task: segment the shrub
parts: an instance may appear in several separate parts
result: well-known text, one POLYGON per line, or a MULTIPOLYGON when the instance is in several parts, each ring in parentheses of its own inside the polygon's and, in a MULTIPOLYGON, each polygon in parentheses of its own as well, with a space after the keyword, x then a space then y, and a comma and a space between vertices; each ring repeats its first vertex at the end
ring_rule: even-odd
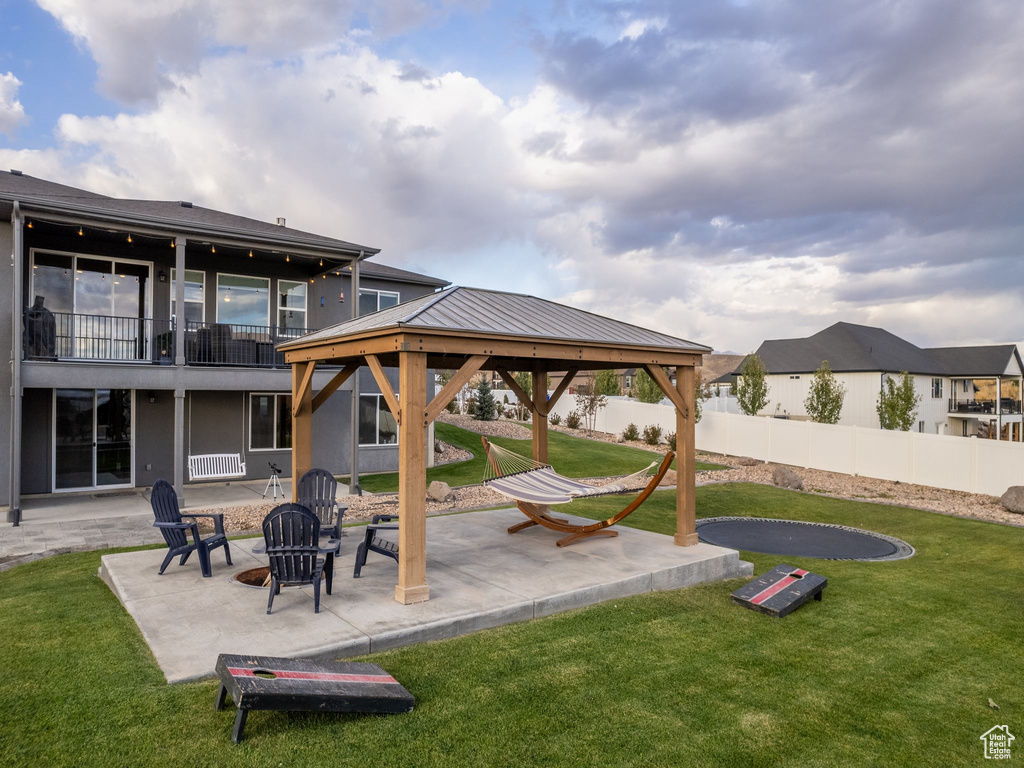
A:
POLYGON ((561 424, 562 418, 560 414, 554 412, 549 418, 549 423, 552 425, 557 426, 561 424))
POLYGON ((577 429, 581 426, 582 419, 581 415, 575 410, 566 415, 565 426, 570 429, 577 429))
POLYGON ((643 431, 643 438, 644 442, 650 445, 658 445, 660 441, 662 433, 662 428, 657 425, 647 425, 643 431))
POLYGON ((447 413, 456 414, 460 414, 460 409, 459 404, 457 398, 453 398, 446 406, 447 413))
POLYGON ((503 414, 506 419, 512 420, 516 419, 516 409, 511 407, 503 409, 503 414))
POLYGON ((668 447, 670 451, 676 451, 677 436, 676 432, 672 432, 665 435, 665 440, 668 447))
POLYGON ((635 424, 631 423, 622 431, 622 436, 625 441, 635 441, 639 439, 639 432, 638 428, 635 424))

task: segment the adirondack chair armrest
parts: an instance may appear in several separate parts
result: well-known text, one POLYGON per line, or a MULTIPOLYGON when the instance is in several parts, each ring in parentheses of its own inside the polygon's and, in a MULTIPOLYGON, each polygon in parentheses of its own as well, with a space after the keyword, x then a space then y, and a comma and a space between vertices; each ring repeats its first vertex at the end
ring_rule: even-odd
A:
MULTIPOLYGON (((371 526, 376 526, 380 523, 386 522, 390 522, 398 520, 398 515, 384 514, 373 515, 371 526)), ((385 530, 389 528, 381 528, 385 530)))
POLYGON ((323 554, 318 546, 283 546, 279 547, 269 547, 266 551, 266 556, 279 556, 308 555, 312 554, 317 555, 323 554))
POLYGON ((153 527, 183 530, 187 530, 195 526, 195 523, 173 522, 163 522, 157 521, 153 523, 153 527))
POLYGON ((207 517, 213 519, 216 533, 219 534, 224 534, 223 519, 223 513, 182 513, 180 517, 207 517))

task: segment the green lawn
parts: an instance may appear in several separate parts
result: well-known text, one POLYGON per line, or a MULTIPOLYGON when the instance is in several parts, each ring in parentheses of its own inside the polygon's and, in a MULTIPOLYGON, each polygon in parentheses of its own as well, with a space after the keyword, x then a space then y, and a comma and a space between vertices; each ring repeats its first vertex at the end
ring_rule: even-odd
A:
MULTIPOLYGON (((0 765, 63 765, 644 766, 982 765, 980 734, 1003 722, 1019 737, 1024 728, 1021 671, 1024 667, 1024 530, 893 507, 823 498, 754 485, 721 485, 697 489, 699 515, 744 514, 852 524, 904 538, 918 549, 913 559, 887 563, 849 563, 786 558, 786 562, 825 574, 831 582, 822 601, 777 621, 729 603, 736 581, 635 597, 466 637, 373 655, 418 697, 413 714, 388 717, 253 713, 242 746, 229 743, 234 711, 214 712, 214 682, 166 686, 132 620, 95 574, 100 553, 62 555, 0 573, 0 635, 4 652, 0 688, 0 765), (985 705, 991 696, 1002 708, 996 713, 985 705)), ((629 520, 638 527, 670 533, 673 525, 672 493, 659 492, 629 520)), ((574 511, 602 516, 614 499, 574 503, 574 511)), ((747 555, 758 574, 781 561, 777 556, 747 555)))
MULTIPOLYGON (((627 446, 578 438, 551 430, 549 434, 549 461, 559 473, 569 477, 593 477, 627 475, 637 471, 658 457, 654 453, 627 446)), ((441 480, 453 487, 481 483, 484 473, 485 455, 479 434, 442 422, 436 422, 436 438, 472 452, 473 459, 428 469, 426 481, 441 480)), ((360 482, 364 490, 376 493, 398 491, 398 473, 386 473, 360 476, 360 482)), ((526 456, 532 453, 531 440, 515 440, 495 437, 491 440, 498 445, 526 456)), ((718 465, 697 462, 697 469, 718 469, 718 465)))

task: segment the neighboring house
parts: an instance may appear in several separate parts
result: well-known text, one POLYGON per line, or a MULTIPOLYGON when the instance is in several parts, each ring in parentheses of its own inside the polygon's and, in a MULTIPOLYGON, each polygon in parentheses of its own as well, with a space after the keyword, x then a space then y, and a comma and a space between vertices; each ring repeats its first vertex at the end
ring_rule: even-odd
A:
MULTIPOLYGON (((916 392, 921 395, 915 431, 1022 441, 1021 388, 1024 365, 1015 344, 933 348, 921 348, 883 329, 840 322, 806 338, 764 341, 757 351, 768 370, 769 402, 762 414, 808 419, 804 405, 812 375, 826 359, 838 378, 847 388, 840 424, 879 428, 876 403, 884 378, 906 371, 913 376, 916 392)), ((741 374, 742 362, 733 371, 737 375, 741 374)))
MULTIPOLYGON (((14 254, 1 268, 0 337, 13 364, 0 373, 3 391, 13 393, 0 408, 0 503, 10 500, 12 518, 20 505, 20 495, 149 486, 158 478, 187 482, 184 462, 190 454, 241 453, 249 479, 268 477, 268 461, 289 472, 291 373, 275 343, 432 292, 448 282, 369 261, 378 249, 288 228, 283 218, 272 224, 175 201, 128 200, 108 197, 14 172, 0 172, 0 250, 14 254)), ((314 462, 334 472, 349 473, 354 453, 362 472, 395 469, 398 463, 394 423, 368 370, 356 384, 361 393, 354 409, 350 382, 330 401, 315 438, 314 462), (353 420, 358 412, 358 445, 351 440, 353 420)), ((318 370, 312 386, 322 388, 334 374, 318 370)))

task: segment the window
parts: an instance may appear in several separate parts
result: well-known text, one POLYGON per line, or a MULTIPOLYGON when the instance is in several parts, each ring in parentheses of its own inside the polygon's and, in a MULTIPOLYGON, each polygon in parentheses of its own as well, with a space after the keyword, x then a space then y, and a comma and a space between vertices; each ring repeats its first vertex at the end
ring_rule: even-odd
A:
POLYGON ((270 280, 266 278, 250 277, 226 274, 217 274, 217 323, 263 326, 269 326, 270 292, 270 280))
POLYGON ((968 382, 967 380, 963 380, 962 385, 962 392, 967 393, 968 391, 968 382))
POLYGON ((925 422, 923 421, 919 421, 919 433, 924 433, 925 431, 925 422))
POLYGON ((799 380, 801 376, 797 375, 791 375, 789 378, 792 380, 799 380))
POLYGON ((397 424, 387 405, 386 401, 381 394, 366 394, 360 396, 359 419, 359 444, 365 446, 397 444, 398 438, 397 424))
POLYGON ((250 394, 249 447, 251 451, 288 450, 292 447, 291 394, 254 393, 250 394))
POLYGON ((943 380, 940 378, 931 378, 932 399, 941 399, 943 395, 943 380))
POLYGON ((381 291, 361 288, 359 292, 359 316, 369 314, 396 305, 400 302, 399 292, 381 291))
MULTIPOLYGON (((184 318, 186 322, 203 322, 205 318, 205 275, 203 271, 186 269, 184 276, 185 305, 184 318)), ((172 319, 176 319, 176 291, 175 287, 176 269, 172 267, 171 272, 170 302, 172 319)))
POLYGON ((278 318, 277 323, 280 328, 302 330, 307 329, 307 284, 303 282, 298 282, 278 280, 278 318))

